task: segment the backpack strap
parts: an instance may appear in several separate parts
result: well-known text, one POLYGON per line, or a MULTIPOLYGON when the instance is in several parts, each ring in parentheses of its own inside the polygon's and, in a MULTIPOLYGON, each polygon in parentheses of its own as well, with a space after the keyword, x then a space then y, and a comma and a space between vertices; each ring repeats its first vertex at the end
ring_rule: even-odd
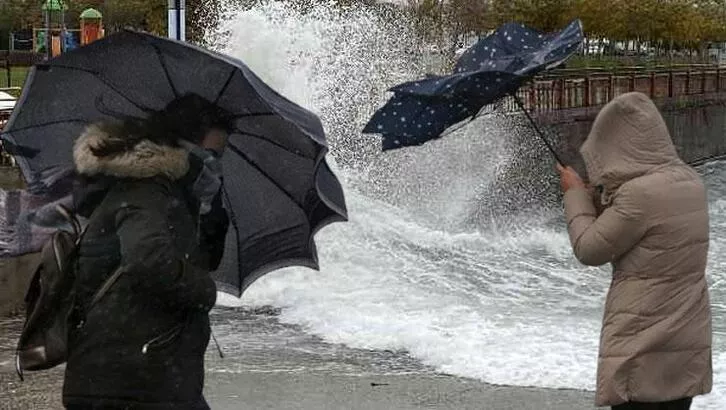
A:
POLYGON ((108 291, 119 278, 123 274, 123 269, 119 266, 114 272, 103 284, 97 291, 94 295, 90 303, 87 308, 86 313, 92 309, 94 305, 96 305, 108 291))
MULTIPOLYGON (((94 294, 88 306, 82 314, 82 318, 79 325, 82 326, 85 322, 85 317, 92 308, 97 304, 116 282, 122 274, 124 270, 119 265, 114 271, 112 275, 106 279, 102 285, 94 294)), ((83 239, 97 212, 100 205, 92 212, 88 219, 88 223, 81 229, 80 224, 74 214, 66 208, 61 205, 58 205, 59 212, 65 215, 71 222, 74 226, 78 235, 76 240, 76 244, 79 248, 83 239)))

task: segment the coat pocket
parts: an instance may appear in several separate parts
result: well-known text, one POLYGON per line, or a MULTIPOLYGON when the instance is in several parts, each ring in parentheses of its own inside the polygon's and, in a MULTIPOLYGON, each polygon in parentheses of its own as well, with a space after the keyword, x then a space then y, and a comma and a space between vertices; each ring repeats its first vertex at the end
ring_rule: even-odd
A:
POLYGON ((157 336, 150 340, 142 346, 141 352, 145 355, 152 351, 159 350, 173 343, 181 334, 186 325, 180 324, 157 336))

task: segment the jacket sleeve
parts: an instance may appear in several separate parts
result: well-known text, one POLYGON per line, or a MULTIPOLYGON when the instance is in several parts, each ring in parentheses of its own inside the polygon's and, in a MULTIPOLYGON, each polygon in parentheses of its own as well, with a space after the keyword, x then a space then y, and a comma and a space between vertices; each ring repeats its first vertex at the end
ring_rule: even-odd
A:
POLYGON ((173 199, 163 193, 163 186, 153 189, 138 189, 125 192, 130 199, 122 203, 117 211, 115 220, 117 233, 120 242, 121 268, 130 275, 137 275, 139 286, 162 300, 166 305, 177 308, 209 311, 216 301, 216 287, 207 270, 192 265, 181 251, 175 248, 172 232, 173 227, 170 218, 170 204, 173 199))
POLYGON ((623 185, 613 197, 613 203, 598 216, 593 200, 592 194, 588 190, 576 188, 568 190, 564 196, 565 212, 570 240, 575 255, 580 262, 589 266, 596 266, 615 261, 634 247, 644 235, 647 228, 644 218, 644 212, 641 195, 634 192, 632 188, 623 185))

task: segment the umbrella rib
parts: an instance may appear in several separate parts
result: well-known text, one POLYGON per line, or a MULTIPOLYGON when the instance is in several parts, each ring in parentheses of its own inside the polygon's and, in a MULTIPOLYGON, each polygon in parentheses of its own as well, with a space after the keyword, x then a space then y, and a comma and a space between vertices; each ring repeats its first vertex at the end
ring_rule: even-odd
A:
POLYGON ((266 113, 250 113, 233 115, 229 118, 234 119, 245 118, 254 117, 271 116, 275 116, 276 114, 272 112, 268 112, 266 113))
POLYGON ((243 131, 238 128, 234 130, 240 134, 264 141, 277 147, 287 152, 297 156, 303 158, 310 160, 316 160, 316 158, 310 157, 303 155, 299 152, 294 151, 286 147, 259 134, 251 133, 252 132, 243 131))
MULTIPOLYGON (((236 254, 238 276, 240 276, 243 269, 242 265, 242 261, 239 254, 240 229, 238 223, 232 203, 228 193, 223 184, 222 186, 222 190, 227 207, 226 210, 229 214, 231 223, 236 233, 235 237, 237 244, 237 256, 236 254)), ((240 284, 242 283, 243 279, 242 277, 238 277, 240 284)))
POLYGON ((118 89, 101 75, 100 73, 93 70, 78 67, 62 65, 57 65, 45 65, 45 67, 52 68, 54 67, 59 68, 84 72, 94 75, 97 78, 112 90, 122 97, 130 103, 139 109, 147 113, 154 110, 148 107, 146 107, 134 101, 127 96, 118 89))
POLYGON ((229 195, 224 187, 224 184, 222 184, 222 191, 224 195, 225 201, 228 205, 227 210, 231 215, 231 222, 234 228, 238 233, 239 235, 239 226, 238 226, 234 210, 232 206, 232 202, 230 198, 229 199, 229 195))
POLYGON ((272 183, 283 193, 287 196, 289 200, 293 203, 307 216, 307 213, 301 204, 296 201, 280 184, 263 171, 259 165, 253 161, 241 150, 232 144, 229 144, 228 147, 243 159, 251 166, 256 169, 259 173, 272 183))
POLYGON ((235 73, 237 72, 237 68, 233 68, 225 83, 218 94, 214 101, 215 106, 218 103, 222 96, 226 91, 233 78, 235 73))
POLYGON ((170 87, 175 97, 175 98, 179 98, 179 94, 170 76, 167 66, 166 62, 160 49, 157 45, 148 41, 149 44, 154 48, 170 87))
POLYGON ((82 123, 88 123, 91 121, 84 119, 66 119, 62 120, 58 120, 37 124, 31 126, 23 127, 16 128, 8 131, 0 132, 0 134, 10 134, 16 132, 25 131, 31 129, 39 128, 65 123, 77 122, 82 123))

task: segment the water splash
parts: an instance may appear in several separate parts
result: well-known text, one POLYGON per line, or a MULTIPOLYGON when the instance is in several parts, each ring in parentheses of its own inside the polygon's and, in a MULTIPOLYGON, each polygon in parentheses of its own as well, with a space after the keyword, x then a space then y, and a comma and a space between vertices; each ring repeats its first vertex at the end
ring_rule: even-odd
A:
POLYGON ((379 136, 360 134, 368 119, 391 95, 386 91, 395 84, 445 69, 440 58, 430 52, 430 47, 419 40, 402 12, 373 6, 345 9, 329 7, 324 4, 301 10, 283 2, 263 2, 251 9, 236 9, 222 26, 218 46, 222 51, 240 57, 264 80, 288 98, 312 110, 322 118, 331 148, 331 158, 345 170, 350 184, 367 195, 414 211, 423 223, 438 223, 453 227, 469 220, 486 187, 490 185, 515 153, 511 141, 512 134, 522 133, 507 118, 494 116, 478 120, 442 139, 420 147, 381 153, 379 136))

